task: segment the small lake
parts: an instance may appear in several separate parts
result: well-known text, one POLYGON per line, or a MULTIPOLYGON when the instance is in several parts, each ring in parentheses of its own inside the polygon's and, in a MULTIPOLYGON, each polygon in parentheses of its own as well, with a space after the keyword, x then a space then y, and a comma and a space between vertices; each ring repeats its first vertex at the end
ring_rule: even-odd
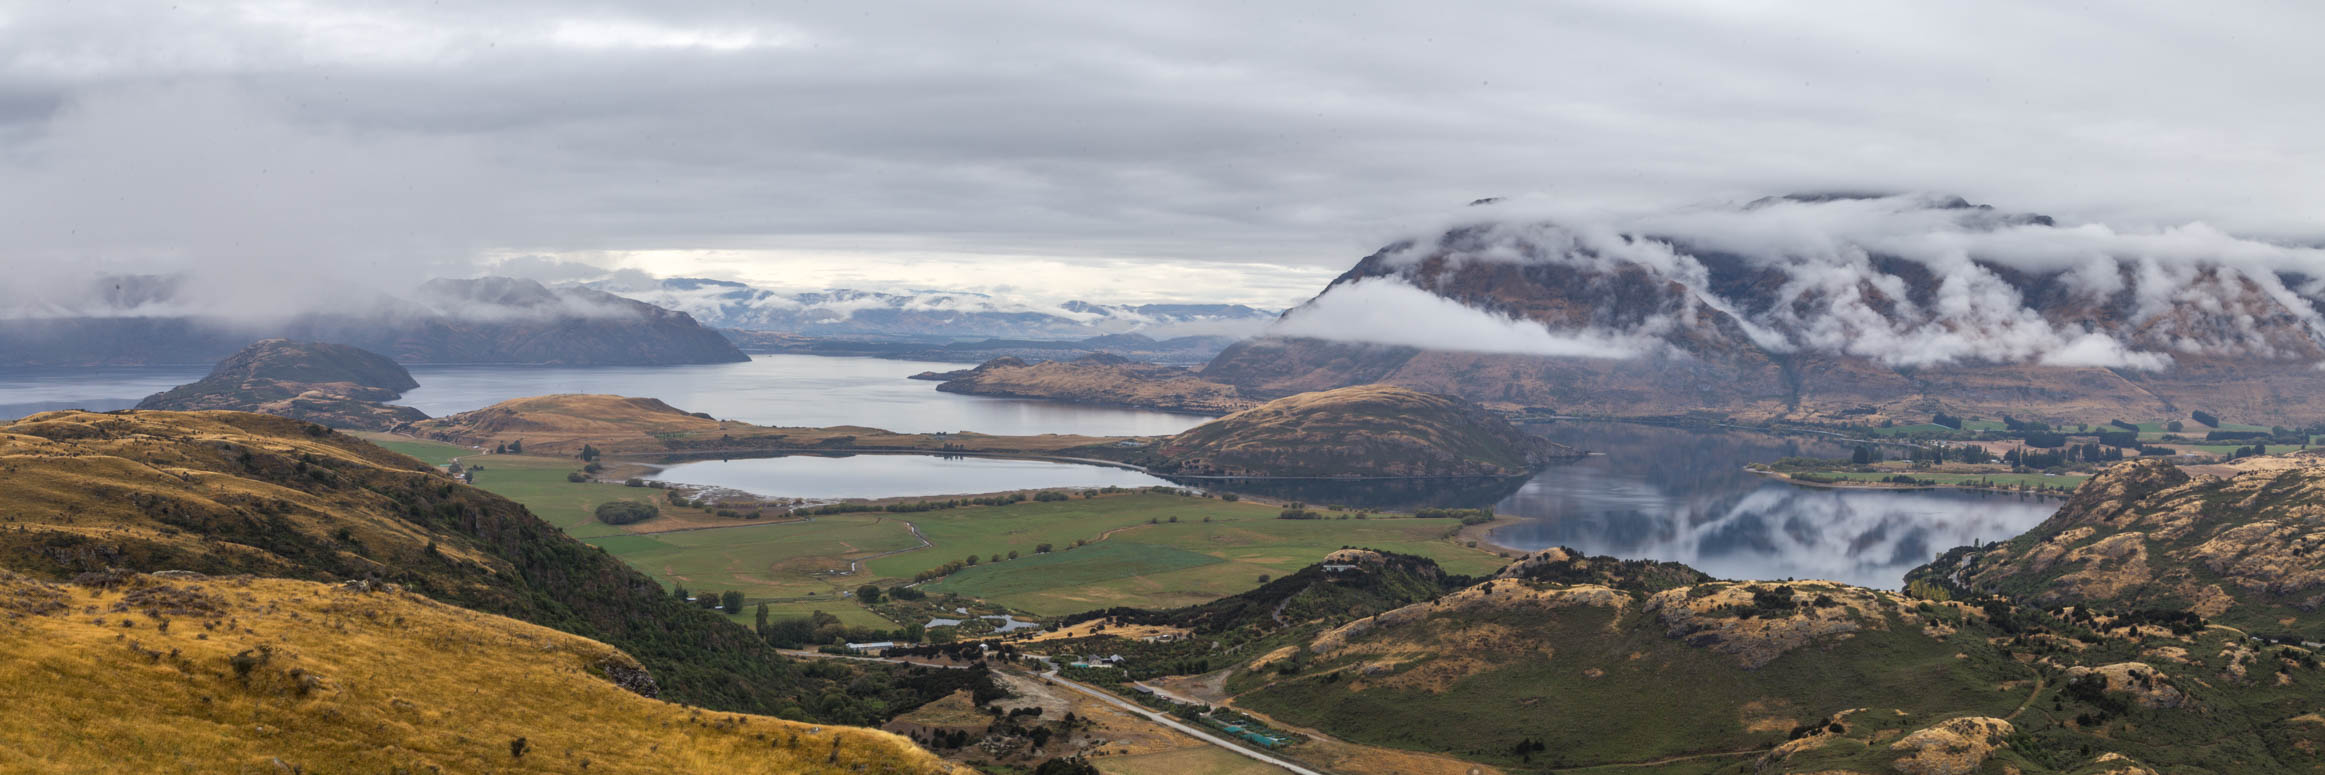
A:
POLYGON ((1305 500, 1312 504, 1484 507, 1524 521, 1498 528, 1491 536, 1498 544, 1529 551, 1564 545, 1587 553, 1682 562, 1718 577, 1741 579, 1816 578, 1884 588, 1900 587, 1904 573, 1954 546, 2012 538, 2046 519, 2059 506, 2059 499, 1954 490, 1881 490, 1810 488, 1750 474, 1742 466, 1789 456, 1846 457, 1850 447, 1818 439, 1740 431, 1683 429, 1624 423, 1575 421, 1532 425, 1530 432, 1601 454, 1552 466, 1527 479, 1444 481, 1416 480, 1362 482, 1213 480, 1196 484, 1215 489, 1305 500))
MULTIPOLYGON (((904 432, 969 431, 1006 435, 1065 433, 1097 435, 1167 435, 1201 423, 1207 417, 1134 409, 940 393, 933 382, 905 379, 914 373, 960 369, 962 364, 800 355, 759 355, 744 363, 643 367, 545 367, 449 365, 407 367, 421 385, 398 401, 436 417, 481 408, 512 398, 557 393, 598 393, 657 398, 683 410, 759 424, 804 427, 859 425, 904 432)), ((130 408, 146 396, 202 378, 210 367, 178 365, 141 367, 0 369, 0 417, 9 419, 39 411, 75 408, 102 410, 130 408)))
POLYGON ((671 465, 649 478, 675 483, 728 488, 767 497, 804 498, 866 498, 983 493, 1025 489, 1170 486, 1171 482, 1132 470, 1103 466, 1031 460, 951 455, 863 454, 839 456, 801 455, 687 462, 671 465))

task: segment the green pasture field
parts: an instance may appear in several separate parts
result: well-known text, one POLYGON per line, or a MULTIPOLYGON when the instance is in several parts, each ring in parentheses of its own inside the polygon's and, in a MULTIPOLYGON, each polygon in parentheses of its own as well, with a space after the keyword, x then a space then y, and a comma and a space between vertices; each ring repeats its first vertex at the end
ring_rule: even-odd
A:
POLYGON ((393 451, 419 459, 432 465, 441 466, 449 464, 453 458, 464 455, 478 454, 476 450, 448 443, 375 432, 353 432, 352 435, 393 451))
MULTIPOLYGON (((852 623, 888 626, 844 594, 866 583, 892 586, 909 582, 919 573, 975 554, 981 564, 929 589, 978 596, 1024 611, 1054 615, 1117 605, 1172 606, 1206 601, 1255 587, 1259 574, 1286 575, 1348 544, 1431 556, 1455 573, 1484 574, 1506 562, 1492 552, 1459 545, 1444 537, 1460 525, 1455 520, 1403 518, 1280 520, 1278 506, 1141 492, 1098 497, 899 514, 873 512, 819 516, 809 520, 736 525, 657 533, 635 533, 594 521, 594 508, 609 499, 657 500, 663 491, 565 480, 577 461, 533 456, 477 456, 476 485, 522 503, 535 514, 666 584, 698 592, 742 591, 749 607, 765 602, 778 617, 824 610, 852 623), (912 525, 933 545, 920 549, 912 525), (1051 556, 1035 555, 1043 542, 1053 545, 1051 556)), ((756 613, 748 608, 737 618, 747 622, 756 613)))

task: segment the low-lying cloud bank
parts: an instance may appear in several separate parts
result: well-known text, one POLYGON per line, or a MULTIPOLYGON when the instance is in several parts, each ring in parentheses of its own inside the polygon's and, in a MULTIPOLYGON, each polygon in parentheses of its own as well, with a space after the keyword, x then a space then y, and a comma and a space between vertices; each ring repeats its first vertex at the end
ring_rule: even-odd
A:
POLYGON ((1364 279, 1337 287, 1305 306, 1295 309, 1268 330, 1269 335, 1437 349, 1559 357, 1628 358, 1669 349, 1644 331, 1621 334, 1592 330, 1556 333, 1540 324, 1471 307, 1395 279, 1364 279))
POLYGON ((1537 200, 1497 201, 1460 211, 1368 258, 1356 273, 1281 321, 1270 334, 1450 349, 1587 357, 1634 357, 1666 350, 1678 335, 1715 336, 1769 352, 1815 351, 1860 356, 1901 368, 1985 362, 2157 370, 2193 355, 2312 360, 2325 356, 2325 250, 2238 238, 2200 223, 2149 231, 2124 231, 2101 225, 2062 226, 2049 219, 1928 195, 1817 195, 1765 199, 1745 204, 1635 214, 1574 208, 1537 200), (1533 288, 1484 288, 1455 281, 1476 261, 1522 265, 1533 288), (1510 317, 1481 308, 1524 309, 1506 295, 1556 300, 1556 310, 1597 309, 1592 317, 1510 317), (1621 301, 1606 295, 1619 283, 1633 292, 1621 301))

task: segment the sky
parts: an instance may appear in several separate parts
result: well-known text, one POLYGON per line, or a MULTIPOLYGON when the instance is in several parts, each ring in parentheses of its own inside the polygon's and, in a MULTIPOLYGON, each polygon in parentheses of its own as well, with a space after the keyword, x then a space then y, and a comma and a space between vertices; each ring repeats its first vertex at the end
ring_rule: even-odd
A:
POLYGON ((2286 243, 2325 244, 2325 99, 2325 6, 2303 3, 1750 2, 1182 2, 1149 4, 1021 2, 256 2, 173 3, 0 1, 0 270, 24 288, 107 272, 185 269, 323 295, 347 284, 569 264, 737 279, 778 288, 942 288, 1050 299, 1296 303, 1385 242, 1480 197, 1525 195, 1621 208, 1735 201, 1800 190, 1937 191, 2016 210, 2134 230, 2195 224, 2286 243))

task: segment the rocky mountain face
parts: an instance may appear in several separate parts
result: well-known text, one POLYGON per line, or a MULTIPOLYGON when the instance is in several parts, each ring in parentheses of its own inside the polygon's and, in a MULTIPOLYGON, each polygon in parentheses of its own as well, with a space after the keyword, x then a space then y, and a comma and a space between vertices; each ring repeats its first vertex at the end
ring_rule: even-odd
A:
POLYGON ((2256 634, 2325 642, 2325 456, 2304 451, 2291 455, 2245 459, 2221 475, 2192 474, 2164 460, 2119 464, 2084 484, 2058 513, 2033 530, 2007 542, 1957 549, 1915 572, 1916 577, 1975 591, 2013 595, 2041 605, 2072 605, 2117 610, 2184 611, 2256 634))
POLYGON ((2161 416, 2193 407, 2265 417, 2325 419, 2325 282, 2315 273, 2325 252, 2237 239, 2198 225, 2152 233, 2115 232, 1938 197, 1829 195, 1773 198, 1743 206, 1629 216, 1527 211, 1496 203, 1443 230, 1391 245, 1367 257, 1256 340, 1228 348, 1202 374, 1258 396, 1380 381, 1506 406, 1539 406, 1601 414, 1658 415, 1702 409, 1734 414, 1822 413, 1869 405, 2101 421, 2113 416, 2161 416))
POLYGON ((229 356, 254 339, 283 338, 354 346, 409 363, 604 365, 656 365, 733 362, 749 359, 729 341, 681 313, 590 289, 551 289, 529 280, 491 278, 430 280, 408 299, 371 296, 320 306, 286 299, 299 311, 223 310, 176 296, 178 285, 157 281, 131 284, 143 290, 135 296, 110 295, 82 306, 11 319, 0 329, 0 366, 107 365, 210 362, 229 356))
POLYGON ((1369 385, 1294 395, 1225 416, 1162 441, 1134 461, 1165 474, 1246 477, 1322 477, 1355 476, 1414 477, 1524 476, 1550 460, 1578 456, 1580 452, 1526 433, 1487 410, 1460 399, 1383 385, 1369 385))
POLYGON ((230 410, 273 414, 347 429, 378 430, 426 418, 418 409, 387 404, 418 384, 405 368, 384 356, 342 345, 272 339, 257 342, 223 361, 206 378, 145 398, 136 408, 143 410, 230 410))
POLYGON ((1235 304, 1161 304, 1127 305, 1071 301, 1056 305, 1015 302, 982 294, 929 291, 894 293, 848 290, 790 293, 758 288, 737 282, 690 278, 668 278, 644 282, 600 281, 586 286, 692 315, 705 325, 725 329, 778 332, 823 337, 988 338, 1062 340, 1133 332, 1160 339, 1193 336, 1241 337, 1256 332, 1279 313, 1235 304))

